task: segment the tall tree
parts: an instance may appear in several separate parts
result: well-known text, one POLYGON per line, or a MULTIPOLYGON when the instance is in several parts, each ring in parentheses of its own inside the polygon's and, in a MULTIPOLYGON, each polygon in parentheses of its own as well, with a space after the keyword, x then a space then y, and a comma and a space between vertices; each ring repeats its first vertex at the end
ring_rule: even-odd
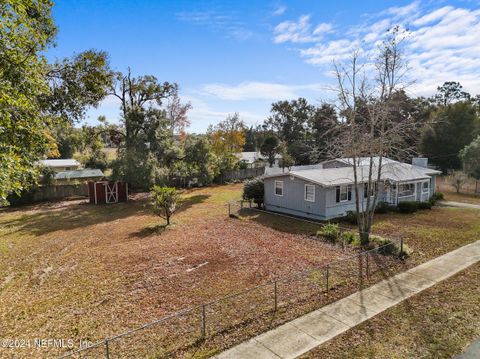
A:
POLYGON ((479 121, 477 113, 471 102, 467 101, 463 101, 439 107, 431 115, 433 120, 433 124, 425 130, 422 140, 421 150, 427 156, 431 158, 432 163, 438 166, 445 174, 448 170, 459 169, 463 166, 459 157, 459 153, 466 145, 470 144, 478 133, 479 129, 479 121))
POLYGON ((211 146, 212 151, 216 159, 216 175, 219 175, 226 171, 234 169, 238 165, 239 160, 236 154, 242 151, 245 141, 245 125, 237 113, 232 115, 228 115, 226 119, 214 126, 210 125, 207 131, 211 146))
POLYGON ((176 134, 180 134, 184 132, 186 127, 190 125, 187 114, 192 107, 191 102, 182 103, 180 98, 178 92, 174 92, 172 96, 167 100, 166 109, 166 116, 169 122, 170 131, 172 135, 176 134))
POLYGON ((310 162, 317 163, 326 159, 326 151, 329 140, 330 139, 336 136, 335 132, 337 128, 338 119, 335 107, 332 104, 324 103, 317 107, 316 107, 312 117, 310 120, 311 124, 311 131, 313 142, 313 149, 310 155, 310 162))
POLYGON ((48 94, 49 89, 46 80, 45 74, 47 70, 46 61, 42 53, 52 42, 56 34, 56 28, 52 19, 51 12, 52 2, 48 0, 43 0, 24 2, 13 0, 5 0, 0 3, 0 205, 7 204, 7 196, 12 193, 19 193, 35 181, 37 174, 35 163, 39 158, 54 148, 54 142, 48 131, 48 126, 51 119, 43 114, 39 99, 42 95, 48 94))
POLYGON ((179 150, 171 134, 170 122, 163 106, 166 101, 176 96, 178 89, 178 85, 167 82, 160 83, 156 77, 150 75, 134 77, 129 69, 126 75, 117 72, 113 85, 109 94, 119 99, 121 104, 121 113, 123 128, 111 129, 121 140, 119 150, 119 158, 113 165, 113 174, 115 178, 120 178, 130 183, 133 187, 146 189, 159 182, 168 170, 167 167, 172 165, 179 155, 179 150))
POLYGON ((331 143, 331 156, 336 157, 350 157, 353 166, 354 196, 357 217, 358 229, 362 244, 368 244, 376 205, 378 200, 378 189, 382 174, 384 157, 397 157, 413 150, 407 139, 412 136, 417 126, 417 120, 410 113, 405 113, 400 116, 394 110, 400 106, 401 97, 394 96, 398 91, 404 89, 403 75, 407 69, 402 54, 402 36, 397 28, 393 28, 387 35, 382 45, 378 48, 376 62, 371 66, 362 66, 371 64, 362 64, 358 52, 354 52, 351 61, 348 65, 336 64, 335 69, 338 85, 339 99, 338 103, 340 112, 344 117, 344 121, 339 122, 337 136, 331 143), (374 193, 363 200, 359 184, 365 185, 368 193, 374 193))
POLYGON ((279 138, 288 145, 298 141, 305 141, 308 137, 310 122, 313 112, 315 111, 314 106, 310 105, 304 97, 289 101, 280 101, 272 104, 271 114, 264 124, 265 130, 270 130, 278 134, 279 138))
POLYGON ((262 145, 260 149, 261 154, 266 157, 269 165, 271 168, 275 163, 277 154, 278 154, 280 150, 279 143, 277 136, 276 136, 272 134, 266 136, 263 144, 262 145))
POLYGON ((475 187, 475 192, 478 192, 478 183, 480 179, 480 134, 468 145, 463 148, 460 152, 460 157, 462 161, 465 172, 470 176, 475 179, 476 184, 475 187))
POLYGON ((72 57, 63 59, 47 66, 47 71, 46 75, 50 91, 46 94, 40 97, 43 109, 50 115, 62 120, 62 123, 68 122, 73 123, 83 119, 87 108, 91 106, 96 107, 99 103, 106 95, 112 84, 113 74, 109 66, 108 57, 106 52, 100 51, 88 50, 72 57))
POLYGON ((437 87, 437 93, 434 97, 434 100, 440 105, 446 106, 454 101, 458 101, 469 100, 471 96, 468 92, 463 91, 463 86, 459 82, 455 82, 451 81, 452 82, 446 82, 441 86, 437 87))

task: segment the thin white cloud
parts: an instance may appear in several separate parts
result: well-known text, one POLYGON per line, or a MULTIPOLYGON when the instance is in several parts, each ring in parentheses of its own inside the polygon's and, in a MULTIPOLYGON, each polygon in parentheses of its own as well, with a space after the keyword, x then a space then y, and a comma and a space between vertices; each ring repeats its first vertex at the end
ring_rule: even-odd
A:
POLYGON ((326 34, 332 31, 333 27, 331 23, 321 23, 313 28, 310 22, 310 15, 303 15, 296 21, 285 21, 278 24, 274 30, 274 43, 281 43, 287 42, 298 43, 305 43, 319 41, 326 34))
POLYGON ((213 31, 220 32, 238 40, 245 40, 251 37, 253 34, 248 28, 246 24, 235 16, 234 15, 221 13, 211 10, 207 11, 180 12, 175 14, 176 18, 181 21, 191 23, 195 25, 207 27, 213 31))
MULTIPOLYGON (((417 94, 429 95, 435 92, 437 87, 446 81, 460 81, 466 90, 474 94, 480 93, 480 19, 480 10, 449 6, 433 8, 424 8, 420 2, 416 1, 402 7, 392 7, 374 15, 368 16, 368 20, 359 25, 355 24, 344 29, 343 35, 333 34, 319 39, 312 45, 297 48, 299 53, 307 63, 322 67, 331 70, 331 64, 334 59, 339 61, 348 59, 354 50, 361 48, 365 56, 369 56, 372 52, 384 38, 387 31, 397 25, 402 29, 409 29, 408 35, 405 40, 405 57, 410 67, 408 74, 409 79, 415 82, 412 88, 417 94)), ((299 27, 302 22, 287 22, 278 25, 295 23, 299 27)), ((287 25, 283 25, 283 30, 293 29, 287 25)), ((293 37, 284 35, 288 42, 293 37)), ((309 23, 307 19, 303 21, 304 27, 309 23)), ((275 39, 277 43, 286 42, 275 39)))
POLYGON ((272 14, 275 16, 279 16, 284 14, 287 9, 287 7, 283 5, 278 6, 275 10, 274 10, 272 14))
POLYGON ((282 99, 291 99, 300 97, 305 92, 321 92, 327 87, 322 84, 316 83, 301 85, 291 85, 275 83, 257 82, 253 81, 251 82, 243 82, 236 85, 220 84, 218 83, 205 85, 202 90, 205 94, 211 95, 219 98, 223 100, 239 101, 254 100, 267 100, 276 101, 282 99))

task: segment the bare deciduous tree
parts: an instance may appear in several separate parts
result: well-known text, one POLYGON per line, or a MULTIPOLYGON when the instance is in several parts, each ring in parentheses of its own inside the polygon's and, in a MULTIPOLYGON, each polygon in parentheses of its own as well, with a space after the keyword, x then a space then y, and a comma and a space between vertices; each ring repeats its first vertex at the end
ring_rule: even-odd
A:
POLYGON ((171 96, 166 105, 166 115, 169 122, 170 128, 172 134, 179 134, 184 132, 185 128, 189 126, 190 122, 187 116, 187 112, 192 108, 191 102, 182 103, 178 95, 179 94, 175 92, 172 97, 171 96))
MULTIPOLYGON (((374 62, 362 61, 361 51, 355 51, 349 63, 343 64, 335 63, 334 68, 337 81, 338 107, 340 118, 337 131, 338 135, 326 146, 327 155, 332 158, 348 157, 353 168, 354 191, 358 228, 362 244, 368 244, 375 210, 378 200, 379 189, 386 157, 405 160, 414 150, 411 138, 419 124, 414 115, 402 109, 406 84, 405 75, 407 68, 402 55, 401 46, 404 35, 395 27, 387 35, 381 46, 378 47, 374 62), (363 199, 363 191, 359 191, 360 185, 364 185, 368 195, 363 199)), ((388 182, 382 184, 388 186, 388 182)))

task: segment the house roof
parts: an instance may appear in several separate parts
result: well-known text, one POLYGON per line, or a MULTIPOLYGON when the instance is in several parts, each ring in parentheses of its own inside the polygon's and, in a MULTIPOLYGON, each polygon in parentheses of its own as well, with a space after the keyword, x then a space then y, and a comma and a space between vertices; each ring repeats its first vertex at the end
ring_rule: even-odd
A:
MULTIPOLYGON (((303 179, 327 187, 354 183, 354 170, 353 166, 349 166, 337 168, 300 168, 304 166, 300 166, 287 172, 272 174, 267 174, 265 178, 289 175, 303 179)), ((387 158, 382 166, 381 177, 381 181, 403 182, 426 179, 430 178, 430 174, 438 174, 441 172, 426 168, 420 167, 398 162, 387 158)), ((367 182, 369 173, 369 165, 359 165, 357 169, 358 182, 367 182)), ((377 162, 374 161, 373 172, 375 177, 377 162)), ((346 160, 348 164, 348 159, 341 159, 346 160)))
POLYGON ((47 167, 73 167, 78 166, 81 164, 79 162, 74 159, 49 159, 47 160, 40 160, 39 163, 47 167))
MULTIPOLYGON (((258 160, 264 160, 267 158, 264 156, 259 152, 238 152, 240 153, 236 153, 236 155, 239 159, 240 161, 244 161, 248 163, 254 163, 258 160)), ((276 154, 275 157, 277 159, 281 158, 280 154, 276 154)))
POLYGON ((94 178, 100 178, 104 177, 104 175, 102 171, 98 169, 83 169, 81 170, 75 170, 58 172, 55 176, 55 180, 68 180, 73 179, 94 178))

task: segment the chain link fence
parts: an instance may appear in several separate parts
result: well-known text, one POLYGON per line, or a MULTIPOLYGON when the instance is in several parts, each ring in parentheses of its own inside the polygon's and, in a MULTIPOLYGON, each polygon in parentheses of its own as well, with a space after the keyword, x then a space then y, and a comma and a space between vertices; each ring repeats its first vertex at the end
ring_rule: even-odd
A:
MULTIPOLYGON (((403 269, 402 261, 395 257, 381 254, 387 252, 393 252, 391 246, 404 246, 400 243, 392 242, 327 264, 271 280, 254 287, 187 309, 177 312, 113 337, 107 338, 88 347, 67 353, 59 358, 139 358, 143 357, 156 358, 187 355, 200 347, 211 348, 225 348, 271 328, 354 293, 360 288, 367 286, 392 275, 403 269)), ((254 209, 254 204, 247 202, 228 205, 230 216, 240 209, 254 209)))

